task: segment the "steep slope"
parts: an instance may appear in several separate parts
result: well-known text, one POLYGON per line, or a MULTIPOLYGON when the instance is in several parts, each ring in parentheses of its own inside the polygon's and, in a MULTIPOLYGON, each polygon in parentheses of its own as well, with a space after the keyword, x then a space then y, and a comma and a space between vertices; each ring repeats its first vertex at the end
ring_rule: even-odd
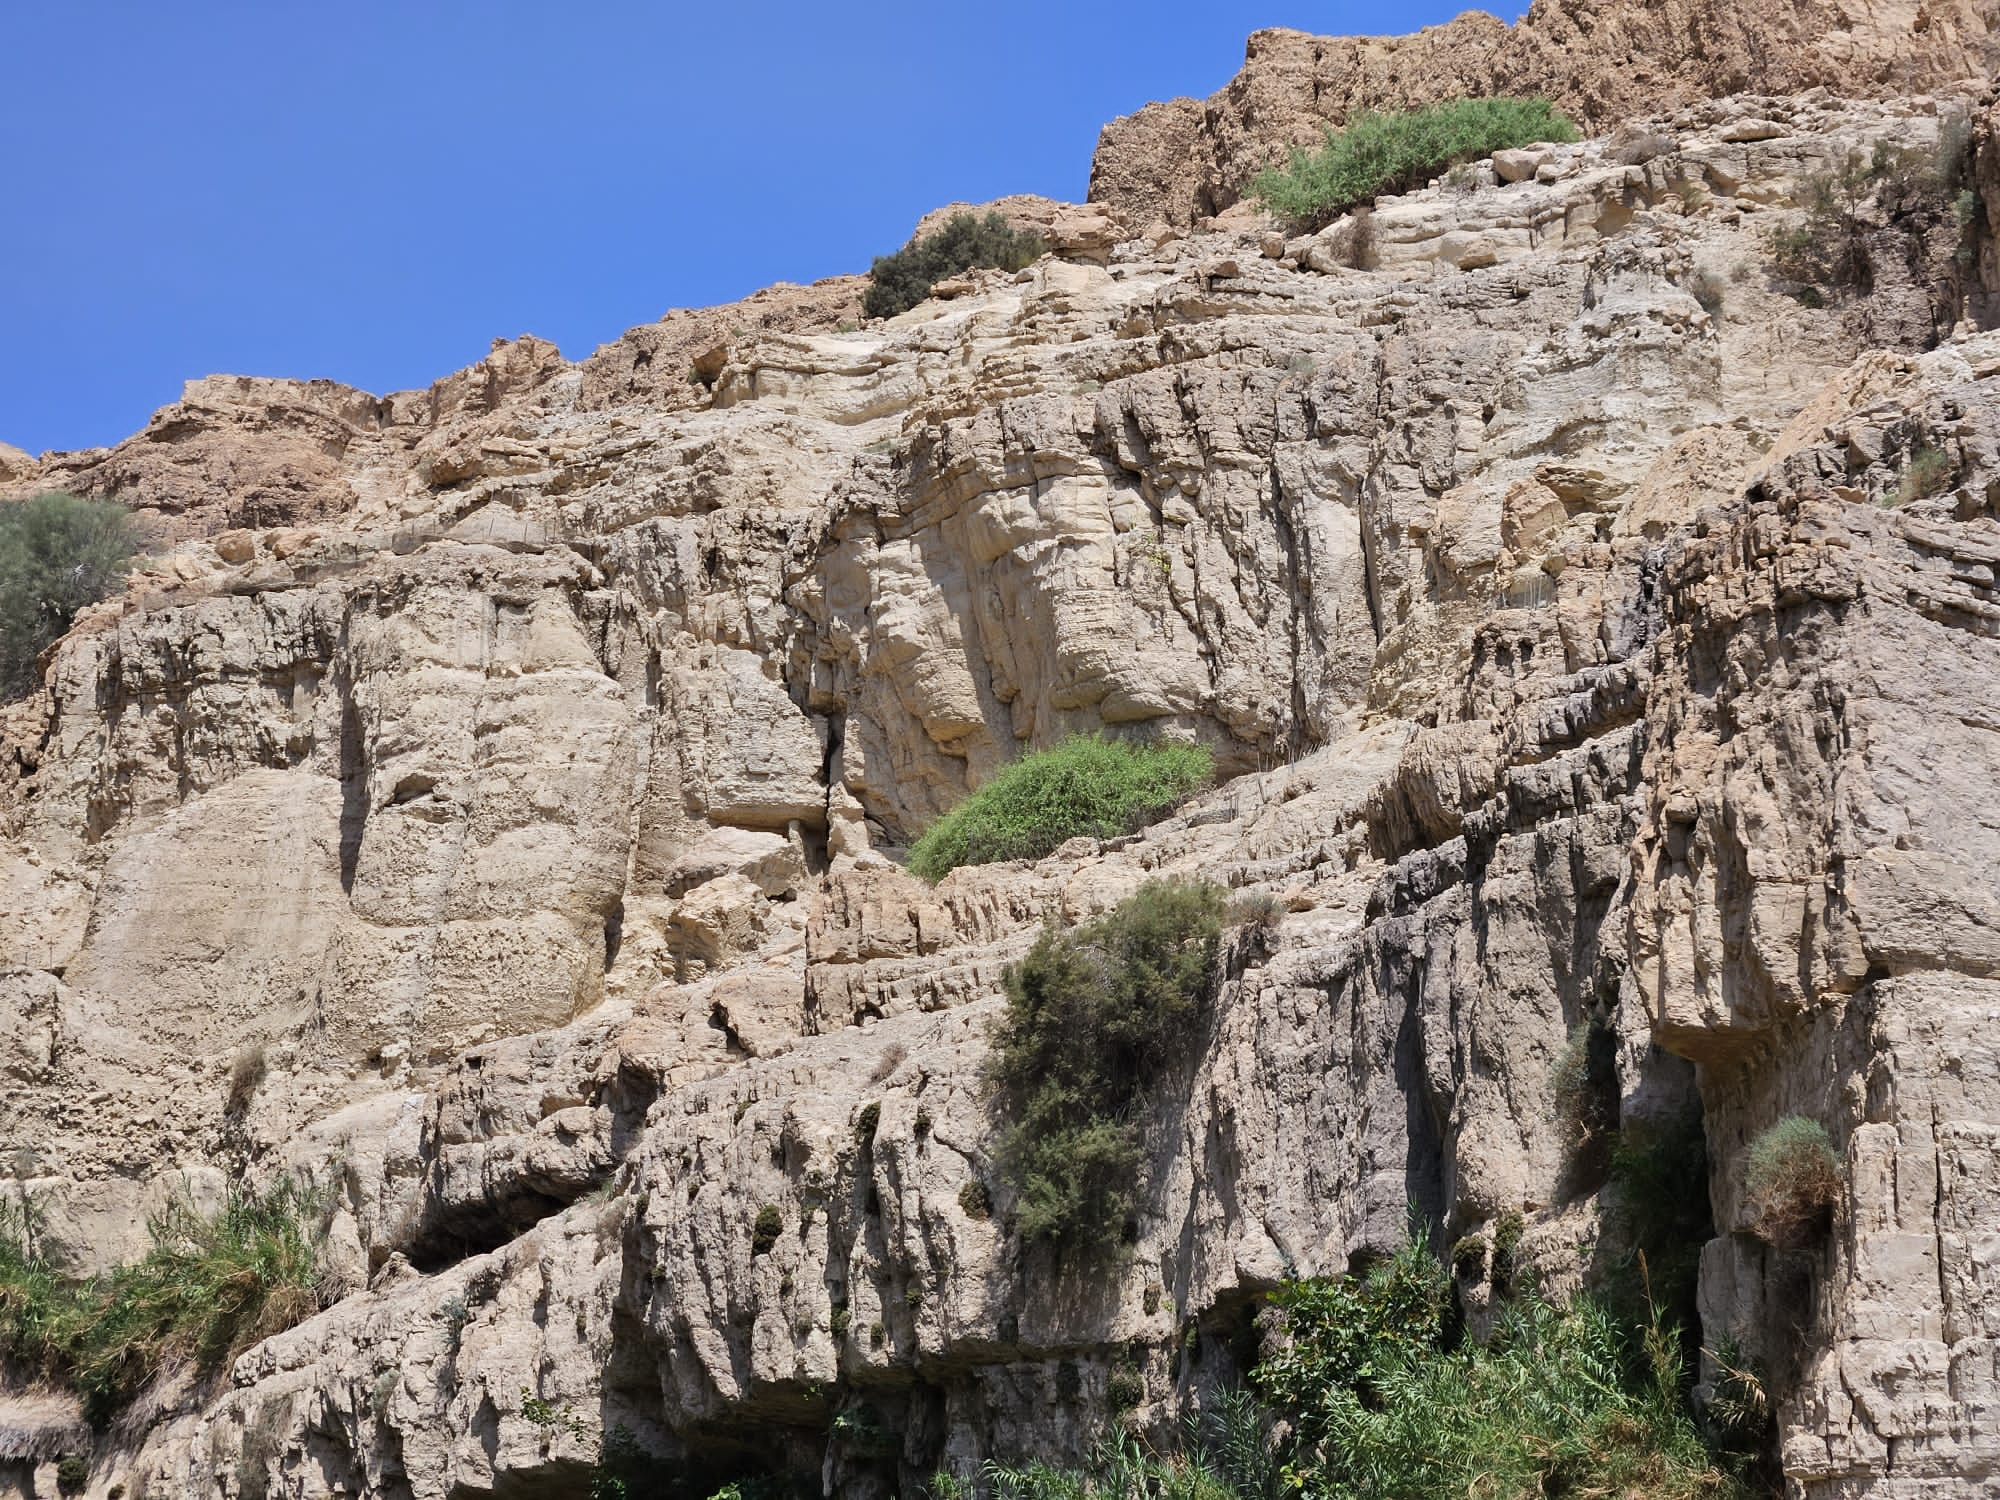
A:
POLYGON ((1626 0, 1536 0, 1515 25, 1474 9, 1441 26, 1398 37, 1321 37, 1279 28, 1253 33, 1239 74, 1206 102, 1183 98, 1157 103, 1105 125, 1093 164, 1089 196, 1138 225, 1161 219, 1182 227, 1231 207, 1257 171, 1360 111, 1487 95, 1545 95, 1590 131, 1605 133, 1626 121, 1746 90, 1793 95, 1822 88, 1845 97, 1884 97, 1921 91, 1944 81, 1986 77, 2000 64, 2000 37, 1991 8, 1970 0, 1893 0, 1856 6, 1819 0, 1667 0, 1661 4, 1626 0))
MULTIPOLYGON (((1871 285, 1808 299, 1771 265, 1770 229, 1795 224, 1809 173, 1885 143, 1928 149, 1976 111, 1977 171, 1995 174, 1990 101, 1814 95, 1709 101, 1546 155, 1528 180, 1435 187, 1378 205, 1365 255, 1347 221, 1310 240, 1207 231, 963 277, 891 322, 840 333, 853 284, 791 290, 706 344, 673 319, 576 365, 526 339, 424 392, 381 398, 294 382, 212 382, 107 454, 39 459, 12 484, 118 487, 178 543, 56 649, 45 693, 11 710, 0 1023, 5 1188, 36 1201, 73 1264, 126 1258, 169 1193, 297 1168, 332 1190, 340 1301, 245 1354, 219 1389, 171 1380, 92 1448, 86 1494, 456 1496, 572 1493, 611 1429, 698 1479, 777 1471, 856 1497, 902 1492, 995 1456, 1074 1455, 1138 1379, 1137 1424, 1158 1433, 1240 1371, 1255 1298, 1287 1275, 1339 1271, 1399 1242, 1413 1204, 1449 1242, 1524 1216, 1523 1256, 1557 1286, 1583 1273, 1616 1206, 1551 1128, 1558 1055, 1593 1015, 1616 1039, 1615 1114, 1630 1128, 1701 1108, 1716 1232, 1700 1257, 1704 1335, 1734 1337, 1772 1373, 1786 1473, 1812 1496, 1979 1495, 1994 1483, 1996 989, 1992 723, 2000 488, 2000 335, 1975 327, 1987 228, 1939 261, 1907 215, 1870 220, 1871 285), (1087 917, 1158 873, 1202 874, 1282 903, 1272 931, 1232 936, 1208 1029, 1149 1123, 1149 1194, 1128 1254, 1094 1274, 1058 1268, 1012 1233, 983 1065, 1002 972, 1046 920, 1087 917), (911 833, 1018 750, 1097 728, 1200 741, 1223 784, 1143 834, 917 883, 892 858, 911 833), (1790 1112, 1821 1119, 1842 1152, 1848 1198, 1834 1233, 1803 1262, 1756 1239, 1740 1186, 1747 1142, 1790 1112), (536 1422, 527 1395, 575 1410, 575 1427, 536 1422)), ((1 1414, 0 1484, 52 1494, 73 1413, 23 1402, 1 1414)))

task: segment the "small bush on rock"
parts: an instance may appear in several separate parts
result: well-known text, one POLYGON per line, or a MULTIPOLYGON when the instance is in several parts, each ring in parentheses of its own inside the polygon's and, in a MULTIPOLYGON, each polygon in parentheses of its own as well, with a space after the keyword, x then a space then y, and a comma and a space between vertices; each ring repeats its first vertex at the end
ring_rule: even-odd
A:
POLYGON ((1308 229, 1321 227, 1350 209, 1371 203, 1377 196, 1412 190, 1449 168, 1512 147, 1577 140, 1575 125, 1542 98, 1482 98, 1458 100, 1401 111, 1362 112, 1338 132, 1329 127, 1319 150, 1293 147, 1287 166, 1268 168, 1254 179, 1249 191, 1281 218, 1308 229))
POLYGON ((1206 783, 1214 771, 1212 756, 1203 747, 1166 743, 1146 745, 1079 737, 1012 762, 934 824, 911 847, 908 868, 933 883, 958 866, 1043 857, 1070 838, 1081 836, 1107 838, 1129 833, 1162 816, 1206 783))
POLYGON ((1842 1196, 1844 1171, 1825 1129, 1817 1121, 1789 1115, 1753 1140, 1746 1157, 1744 1184, 1756 1234, 1774 1247, 1795 1249, 1825 1229, 1842 1196))
POLYGON ((329 1294, 318 1264, 325 1224, 323 1206, 310 1190, 288 1178, 261 1193, 232 1191, 220 1215, 205 1219, 183 1198, 151 1224, 153 1244, 143 1259, 87 1281, 68 1280, 48 1264, 35 1247, 32 1218, 16 1209, 0 1219, 0 1349, 23 1370, 81 1393, 91 1420, 102 1422, 139 1392, 168 1358, 186 1359, 202 1374, 213 1374, 253 1343, 296 1324, 326 1304, 329 1294))
POLYGON ((1576 1154, 1616 1126, 1618 1098, 1615 1035, 1602 1018, 1594 1014, 1588 1020, 1572 1029, 1551 1073, 1552 1116, 1566 1148, 1576 1154))
POLYGON ((1018 1226, 1024 1238, 1094 1252, 1115 1246, 1138 1199, 1143 1161, 1137 1113, 1151 1084, 1190 1032, 1208 993, 1221 931, 1222 897, 1216 886, 1152 880, 1107 915, 1067 933, 1046 929, 1026 956, 1006 973, 1008 1009, 996 1032, 992 1069, 1010 1122, 1001 1138, 1000 1167, 1018 1193, 1018 1226))
POLYGON ((752 1256, 756 1257, 768 1253, 776 1244, 781 1234, 783 1226, 782 1213, 776 1205, 767 1204, 760 1207, 753 1224, 752 1245, 752 1256))
POLYGON ((0 696, 15 698, 38 685, 38 655, 65 633, 80 609, 107 596, 120 580, 136 548, 130 514, 119 504, 48 492, 23 501, 0 502, 0 696))
POLYGON ((1917 500, 1941 493, 1951 487, 1956 475, 1956 467, 1949 453, 1935 446, 1924 445, 1917 448, 1909 456, 1897 485, 1886 500, 1890 508, 1898 508, 1917 500))
POLYGON ((1016 272, 1043 255, 1046 245, 1034 233, 1013 230, 998 212, 989 211, 983 218, 966 212, 952 216, 942 228, 909 243, 893 254, 875 258, 871 267, 871 284, 863 295, 862 310, 870 318, 889 318, 923 302, 937 281, 979 266, 1016 272))

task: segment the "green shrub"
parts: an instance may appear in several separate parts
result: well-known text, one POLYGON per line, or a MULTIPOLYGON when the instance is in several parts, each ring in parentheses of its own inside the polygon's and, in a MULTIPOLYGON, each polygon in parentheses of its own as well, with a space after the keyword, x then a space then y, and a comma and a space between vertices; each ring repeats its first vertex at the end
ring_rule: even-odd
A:
POLYGON ((973 1178, 962 1185, 958 1195, 958 1202, 963 1212, 974 1221, 984 1221, 990 1218, 991 1212, 990 1194, 983 1182, 973 1178))
POLYGON ((1214 885, 1151 880, 1107 915, 1066 933, 1046 928, 1027 955, 1006 973, 1008 1008, 996 1031, 992 1069, 1009 1121, 1001 1139, 1000 1168, 1018 1193, 1018 1227, 1025 1238, 1095 1251, 1115 1244, 1137 1202, 1143 1163, 1137 1113, 1149 1087, 1191 1031, 1209 990, 1221 930, 1222 894, 1214 885))
POLYGON ((1777 1122, 1753 1141, 1746 1156, 1744 1183, 1755 1232, 1770 1245, 1793 1249, 1825 1230, 1842 1195, 1844 1171, 1825 1129, 1817 1121, 1791 1115, 1777 1122))
POLYGON ((1768 1455, 1775 1424, 1766 1377, 1732 1337, 1724 1335, 1708 1353, 1716 1369, 1707 1400, 1700 1414, 1712 1448, 1735 1456, 1747 1464, 1754 1464, 1768 1455))
MULTIPOLYGON (((523 1385, 519 1389, 522 1418, 552 1436, 565 1435, 593 1453, 583 1493, 590 1500, 643 1500, 687 1493, 669 1481, 668 1472, 642 1446, 629 1427, 620 1422, 599 1433, 567 1403, 559 1406, 523 1385)), ((714 1492, 712 1500, 746 1500, 751 1493, 762 1494, 761 1486, 753 1491, 754 1480, 740 1484, 729 1484, 714 1492)))
POLYGON ((1290 1415, 1309 1444, 1323 1436, 1322 1410, 1325 1394, 1335 1386, 1369 1392, 1374 1375, 1398 1351, 1421 1353, 1441 1345, 1451 1304, 1450 1276, 1428 1249, 1414 1240, 1359 1275, 1289 1281, 1270 1297, 1268 1319, 1279 1339, 1276 1349, 1257 1364, 1252 1376, 1258 1393, 1273 1407, 1290 1415))
POLYGON ((0 693, 12 699, 39 684, 38 657, 66 631, 80 609, 107 596, 120 581, 136 549, 130 513, 114 502, 83 499, 63 493, 45 493, 24 501, 0 502, 0 693))
POLYGON ((758 1211, 753 1224, 752 1245, 753 1258, 768 1253, 776 1244, 784 1227, 781 1211, 776 1205, 764 1204, 758 1211))
POLYGON ((1504 1296, 1513 1294, 1520 1271, 1519 1248, 1525 1236, 1525 1220, 1519 1209, 1510 1209, 1501 1215, 1495 1228, 1491 1261, 1491 1285, 1494 1291, 1504 1296))
POLYGON ((1602 1298, 1615 1314, 1636 1323, 1653 1304, 1691 1329, 1695 1323, 1700 1248, 1713 1234, 1706 1137, 1698 1105, 1659 1118, 1628 1120, 1611 1141, 1609 1178, 1615 1192, 1608 1208, 1602 1298))
POLYGON ((1226 912, 1226 919, 1229 925, 1267 933, 1276 927, 1286 913, 1286 902, 1275 893, 1266 889, 1254 889, 1237 894, 1230 902, 1226 912))
POLYGON ((1289 1283, 1275 1298, 1282 1340, 1252 1371, 1257 1389, 1290 1425, 1286 1474, 1302 1494, 1407 1500, 1574 1495, 1720 1496, 1740 1493, 1740 1485, 1710 1456, 1686 1407, 1678 1334, 1656 1320, 1631 1334, 1585 1296, 1561 1306, 1533 1296, 1505 1305, 1488 1343, 1453 1342, 1447 1273, 1426 1248, 1414 1243, 1360 1277, 1289 1283))
POLYGON ((1141 1371, 1129 1364, 1120 1364, 1108 1374, 1106 1386, 1107 1404, 1113 1412, 1126 1412, 1144 1403, 1146 1392, 1145 1382, 1141 1371))
MULTIPOLYGON (((1230 1391, 1219 1394, 1206 1412, 1189 1415, 1179 1448, 1150 1449, 1122 1427, 1096 1445, 1083 1468, 1063 1469, 1039 1461, 1016 1469, 989 1461, 982 1473, 990 1500, 1274 1500, 1281 1490, 1281 1479, 1264 1437, 1262 1414, 1246 1392, 1230 1391)), ((973 1488, 940 1489, 933 1480, 933 1500, 964 1500, 973 1488)))
POLYGON ((1360 113, 1338 132, 1328 127, 1320 149, 1293 148, 1286 168, 1268 168, 1254 179, 1249 191, 1281 218, 1307 228, 1319 228, 1353 207, 1371 203, 1379 195, 1409 191, 1450 167, 1508 148, 1547 142, 1568 142, 1579 138, 1574 124, 1542 98, 1482 98, 1459 100, 1400 111, 1360 113))
POLYGON ((864 1151, 871 1149, 879 1126, 881 1107, 879 1101, 873 1101, 861 1107, 855 1127, 856 1144, 864 1151))
POLYGON ((1457 1278, 1476 1283, 1484 1278, 1487 1268, 1487 1244, 1484 1238, 1478 1235, 1470 1235, 1459 1238, 1452 1247, 1451 1262, 1454 1274, 1457 1278))
POLYGON ((934 282, 978 266, 1017 272, 1046 253, 1042 240, 1031 232, 1013 230, 997 211, 990 211, 982 218, 969 213, 954 214, 943 227, 909 243, 893 254, 876 258, 871 265, 871 284, 863 295, 862 310, 870 318, 891 317, 925 301, 934 282))
POLYGON ((1803 176, 1800 195, 1804 211, 1800 223, 1775 231, 1770 241, 1774 267, 1783 277, 1822 294, 1828 288, 1867 286, 1870 275, 1863 210, 1874 182, 1868 162, 1857 153, 1803 176))
POLYGON ((204 1220, 185 1199, 176 1202, 151 1225, 153 1244, 143 1259, 87 1281, 70 1281, 51 1268, 35 1247, 33 1218, 17 1209, 0 1216, 0 1344, 20 1368, 81 1393, 92 1420, 101 1422, 140 1391, 169 1357, 186 1358, 203 1375, 211 1375, 252 1344, 299 1322, 326 1304, 327 1292, 318 1264, 325 1217, 316 1195, 288 1178, 262 1193, 232 1191, 220 1215, 204 1220))
POLYGON ((1076 736, 1047 751, 1032 753, 1009 764, 934 824, 911 847, 908 868, 933 883, 958 866, 1043 857, 1073 836, 1112 837, 1128 833, 1164 815, 1208 781, 1213 771, 1213 757, 1202 747, 1167 743, 1141 745, 1076 736))
POLYGON ((1971 173, 1971 132, 1968 118, 1956 114, 1943 121, 1935 148, 1900 146, 1878 139, 1869 155, 1854 151, 1802 176, 1800 183, 1801 220, 1775 232, 1770 240, 1774 269, 1800 287, 1793 295, 1807 306, 1824 306, 1827 292, 1840 288, 1867 289, 1872 283, 1870 203, 1875 204, 1879 221, 1914 220, 1922 234, 1924 222, 1950 219, 1962 236, 1970 220, 1959 212, 1958 203, 1971 173))
POLYGON ((1941 493, 1950 487, 1956 476, 1956 465, 1946 451, 1935 446, 1923 445, 1915 449, 1910 455, 1897 485, 1887 501, 1893 507, 1900 507, 1918 499, 1941 493))
POLYGON ((1551 1073, 1552 1109, 1555 1124, 1566 1148, 1573 1153, 1581 1150, 1616 1125, 1617 1106, 1616 1039, 1609 1026, 1595 1014, 1589 1020, 1572 1029, 1551 1073))
POLYGON ((89 1467, 88 1460, 81 1455, 69 1454, 62 1457, 57 1466, 57 1486, 60 1495, 69 1496, 81 1493, 87 1487, 89 1467))
POLYGON ((461 1349, 464 1330, 473 1321, 473 1314, 462 1294, 454 1292, 442 1299, 434 1311, 446 1328, 446 1349, 448 1357, 456 1358, 461 1349))
POLYGON ((1506 1306, 1492 1341, 1448 1352, 1392 1353, 1372 1375, 1369 1401, 1351 1387, 1332 1388, 1324 1405, 1325 1440, 1305 1466, 1325 1472, 1327 1483, 1307 1490, 1397 1500, 1439 1500, 1443 1497, 1537 1497, 1550 1494, 1691 1497, 1740 1493, 1740 1487, 1710 1456, 1682 1400, 1680 1363, 1671 1331, 1662 1331, 1658 1365, 1637 1364, 1619 1327, 1588 1298, 1561 1307, 1533 1298, 1506 1306))
POLYGON ((0 1200, 0 1364, 14 1364, 27 1373, 55 1377, 62 1370, 56 1347, 64 1322, 70 1317, 76 1290, 39 1250, 40 1218, 32 1203, 0 1200))

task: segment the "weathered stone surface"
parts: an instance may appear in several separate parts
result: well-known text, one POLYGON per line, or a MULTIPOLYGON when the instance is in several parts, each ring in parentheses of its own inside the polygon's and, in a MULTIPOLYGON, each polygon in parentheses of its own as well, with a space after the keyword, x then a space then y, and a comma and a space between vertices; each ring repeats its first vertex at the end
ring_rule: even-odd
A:
MULTIPOLYGON (((117 450, 36 462, 85 488, 118 473, 180 541, 61 643, 41 694, 6 711, 0 892, 0 1193, 32 1199, 79 1268, 134 1254, 165 1195, 295 1169, 328 1186, 339 1302, 94 1445, 87 1494, 445 1496, 573 1490, 608 1429, 701 1476, 775 1465, 846 1495, 882 1497, 991 1458, 1075 1454, 1101 1431, 1121 1365, 1145 1385, 1132 1422, 1161 1436, 1237 1365, 1257 1293, 1394 1246, 1413 1203, 1449 1241, 1523 1213, 1526 1254, 1565 1286, 1600 1207, 1552 1127, 1557 1057, 1586 1016, 1612 1027, 1624 1119, 1704 1107, 1717 1236, 1702 1252, 1703 1323, 1769 1360, 1787 1473, 1812 1498, 1983 1494, 1994 1478, 1999 912, 1990 713, 2000 548, 2000 333, 1982 332, 1987 240, 1941 262, 1877 203, 1874 290, 1806 307, 1770 269, 1766 225, 1789 225, 1813 168, 1945 135, 1934 99, 1862 105, 1821 95, 1709 103, 1400 198, 1271 255, 1262 227, 1153 232, 963 284, 890 321, 841 332, 859 279, 668 318, 573 366, 527 340, 413 398, 214 380, 117 450), (1161 874, 1270 895, 1271 926, 1231 932, 1211 1012, 1151 1104, 1146 1200, 1128 1256, 1088 1278, 1020 1245, 995 1150, 985 1057, 1004 972, 1045 923, 1087 920, 1161 874), (1020 750, 1091 731, 1195 740, 1215 752, 1220 784, 1142 834, 919 883, 897 861, 920 827, 1020 750), (1803 1273, 1753 1238, 1740 1184, 1748 1141, 1786 1112, 1820 1118, 1843 1152, 1849 1187, 1836 1235, 1803 1273), (582 1435, 527 1419, 523 1388, 578 1414, 582 1435)), ((50 1409, 0 1483, 40 1496, 74 1412, 50 1409)))
MULTIPOLYGON (((1260 168, 1282 159, 1287 146, 1318 144, 1325 129, 1366 110, 1493 95, 1545 95, 1590 133, 1604 133, 1635 117, 1658 114, 1751 89, 1793 95, 1819 89, 1854 98, 1883 98, 1986 77, 2000 61, 2000 31, 1990 10, 1973 0, 1928 4, 1897 0, 1856 11, 1819 0, 1670 0, 1667 4, 1611 3, 1586 5, 1537 0, 1513 26, 1478 10, 1407 36, 1334 38, 1277 28, 1251 34, 1240 73, 1205 102, 1182 98, 1153 104, 1104 126, 1093 162, 1089 197, 1135 225, 1160 217, 1183 228, 1231 207, 1260 168)), ((1738 123, 1726 139, 1768 139, 1738 123)), ((1777 135, 1784 128, 1760 117, 1756 129, 1777 135)))

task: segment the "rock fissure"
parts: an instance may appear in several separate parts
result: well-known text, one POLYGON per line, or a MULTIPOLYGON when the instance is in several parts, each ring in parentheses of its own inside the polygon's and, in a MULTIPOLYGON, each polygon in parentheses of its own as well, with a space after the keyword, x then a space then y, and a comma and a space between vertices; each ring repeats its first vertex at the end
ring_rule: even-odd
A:
MULTIPOLYGON (((765 1471, 866 1500, 1035 1455, 1074 1460, 1115 1417, 1156 1438, 1243 1373, 1256 1300, 1289 1276, 1343 1273, 1401 1244, 1413 1206, 1447 1246, 1520 1216, 1520 1261, 1566 1292, 1617 1198, 1560 1140, 1557 1067, 1576 1026, 1601 1025, 1619 1130, 1701 1110, 1714 1234, 1698 1248, 1700 1329, 1774 1372, 1777 1461, 1800 1500, 1979 1494, 1996 1472, 1992 1220, 2000 837, 1985 816, 2000 749, 1973 697, 1994 677, 2000 388, 1991 243, 1868 192, 1870 281, 1819 287, 1786 272, 1771 236, 1807 223, 1810 174, 1883 140, 1924 150, 1970 120, 1973 181, 1994 180, 1991 91, 1946 82, 1992 59, 1990 27, 1963 5, 1899 33, 1887 13, 1839 29, 1877 98, 1840 97, 1819 6, 1719 12, 1690 0, 1673 13, 1724 38, 1703 58, 1644 43, 1657 69, 1601 66, 1612 13, 1539 5, 1514 29, 1475 15, 1376 51, 1259 32, 1244 73, 1204 109, 1161 105, 1106 128, 1088 207, 1008 200, 1057 250, 1015 277, 970 273, 897 318, 856 328, 859 277, 785 289, 638 328, 578 365, 526 338, 424 391, 377 398, 326 383, 209 378, 116 448, 4 464, 5 489, 115 491, 162 528, 164 550, 54 648, 41 692, 7 709, 0 917, 0 1194, 34 1203, 75 1270, 132 1258, 168 1192, 212 1202, 241 1168, 336 1183, 325 1251, 347 1295, 250 1349, 215 1389, 162 1388, 142 1416, 92 1439, 87 1494, 544 1495, 577 1485, 597 1434, 625 1424, 655 1461, 721 1482, 765 1471), (1216 880, 1269 914, 1229 951, 1202 1036, 1148 1113, 1146 1186, 1128 1254, 1087 1276, 1020 1243, 987 1073, 1002 976, 1046 924, 1086 921, 1158 875, 1216 880), (1376 203, 1363 256, 1352 223, 1291 239, 1236 201, 1249 170, 1335 115, 1489 72, 1556 92, 1595 133, 1376 203), (1217 785, 1132 835, 916 882, 900 846, 1013 755, 1076 732, 1197 741, 1215 755, 1217 785), (1819 1120, 1843 1153, 1843 1231, 1817 1254, 1805 1317, 1796 1268, 1757 1240, 1741 1181, 1750 1140, 1787 1115, 1819 1120), (1762 51, 1781 93, 1712 98, 1726 69, 1762 51), (558 1434, 520 1404, 523 1386, 585 1424, 558 1434)), ((0 1493, 42 1495, 53 1466, 0 1457, 0 1493)))

